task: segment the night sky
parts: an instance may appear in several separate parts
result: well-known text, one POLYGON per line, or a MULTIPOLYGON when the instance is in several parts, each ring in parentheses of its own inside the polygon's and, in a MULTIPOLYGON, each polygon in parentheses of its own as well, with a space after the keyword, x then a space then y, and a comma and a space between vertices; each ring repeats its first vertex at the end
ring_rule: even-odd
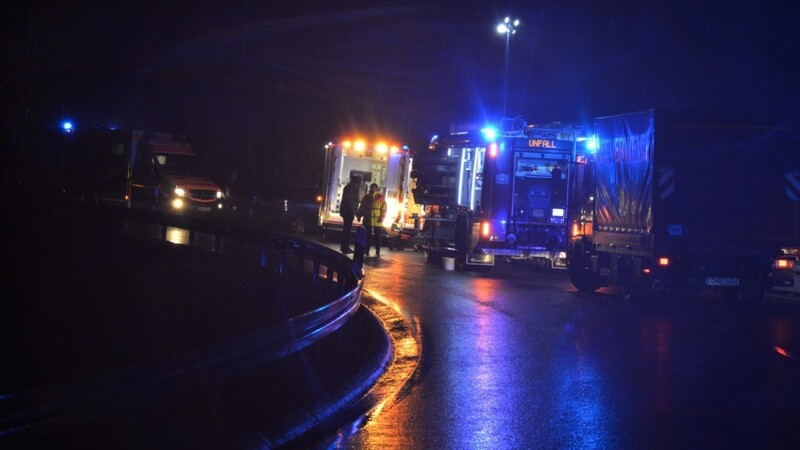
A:
POLYGON ((590 123, 593 117, 650 108, 716 108, 800 113, 800 79, 794 71, 800 47, 795 30, 799 8, 784 9, 767 2, 642 2, 544 1, 351 2, 195 1, 181 5, 170 2, 68 2, 48 0, 4 6, 2 47, 3 115, 2 135, 4 151, 22 145, 19 136, 57 125, 61 118, 72 118, 78 127, 109 126, 185 133, 217 179, 236 169, 256 192, 277 184, 317 184, 320 177, 324 143, 357 131, 366 136, 389 136, 416 149, 425 146, 431 135, 448 129, 451 123, 495 120, 503 110, 505 40, 494 28, 507 15, 522 21, 510 44, 508 113, 533 123, 555 121, 590 123))

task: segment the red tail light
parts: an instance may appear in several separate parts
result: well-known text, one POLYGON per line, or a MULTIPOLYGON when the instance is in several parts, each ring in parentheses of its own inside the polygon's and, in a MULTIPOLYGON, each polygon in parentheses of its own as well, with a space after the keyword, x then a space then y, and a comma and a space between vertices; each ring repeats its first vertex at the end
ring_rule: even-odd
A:
POLYGON ((489 149, 489 155, 491 158, 495 158, 497 156, 498 150, 498 144, 496 143, 491 143, 489 146, 488 151, 489 149))

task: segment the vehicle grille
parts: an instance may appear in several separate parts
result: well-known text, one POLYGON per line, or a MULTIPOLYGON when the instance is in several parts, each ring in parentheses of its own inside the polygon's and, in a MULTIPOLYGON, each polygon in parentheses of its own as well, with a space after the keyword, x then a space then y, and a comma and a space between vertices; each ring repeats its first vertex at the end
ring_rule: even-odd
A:
POLYGON ((212 190, 191 189, 193 190, 189 190, 189 195, 191 199, 200 200, 214 200, 216 197, 216 191, 212 190))

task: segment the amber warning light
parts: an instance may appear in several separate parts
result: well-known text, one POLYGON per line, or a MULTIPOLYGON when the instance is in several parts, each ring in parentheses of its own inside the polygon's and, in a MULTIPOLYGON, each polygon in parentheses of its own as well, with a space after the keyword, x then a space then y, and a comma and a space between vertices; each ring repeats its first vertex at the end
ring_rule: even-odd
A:
POLYGON ((481 228, 481 233, 483 237, 488 237, 490 234, 490 223, 488 222, 483 222, 481 228))
POLYGON ((665 257, 660 257, 658 260, 658 262, 659 266, 664 267, 670 266, 669 265, 669 258, 665 257))

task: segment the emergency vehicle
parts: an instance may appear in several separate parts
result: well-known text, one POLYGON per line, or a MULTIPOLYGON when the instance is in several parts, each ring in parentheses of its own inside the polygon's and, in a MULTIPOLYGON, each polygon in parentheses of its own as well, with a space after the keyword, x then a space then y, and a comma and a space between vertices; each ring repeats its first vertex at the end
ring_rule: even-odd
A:
MULTIPOLYGON (((363 197, 372 183, 377 184, 386 201, 387 212, 383 228, 391 228, 394 223, 404 227, 410 223, 409 211, 410 174, 412 161, 410 149, 406 146, 383 140, 368 141, 356 138, 344 138, 325 145, 325 155, 322 185, 322 201, 320 205, 318 221, 324 237, 337 233, 341 233, 343 220, 339 213, 343 189, 352 176, 360 177, 359 198, 363 197)), ((356 218, 353 226, 361 224, 356 218)))
POLYGON ((486 179, 483 188, 483 212, 478 248, 485 254, 532 261, 542 270, 565 269, 571 226, 579 221, 585 211, 580 211, 586 196, 584 184, 587 172, 587 162, 591 157, 593 142, 586 127, 570 123, 555 122, 547 124, 525 125, 500 134, 489 150, 485 165, 486 179))
POLYGON ((68 196, 100 203, 108 203, 173 213, 210 213, 223 208, 223 193, 216 183, 203 175, 196 165, 196 155, 190 143, 181 135, 160 132, 101 129, 91 129, 66 135, 61 146, 61 184, 63 192, 68 196))
POLYGON ((543 125, 527 125, 523 120, 505 120, 500 126, 454 125, 447 136, 434 136, 427 151, 415 155, 415 201, 426 206, 423 234, 428 239, 424 246, 430 255, 455 257, 462 265, 489 266, 494 264, 496 256, 534 261, 541 268, 564 268, 569 241, 568 231, 575 206, 581 205, 579 189, 584 172, 589 139, 584 128, 572 124, 554 123, 543 125))
POLYGON ((494 266, 494 256, 478 252, 476 248, 478 235, 485 155, 490 142, 491 132, 472 124, 453 126, 447 135, 436 135, 431 139, 428 149, 415 153, 412 177, 416 183, 413 192, 414 201, 422 207, 421 245, 429 261, 445 257, 453 257, 459 266, 494 266))

